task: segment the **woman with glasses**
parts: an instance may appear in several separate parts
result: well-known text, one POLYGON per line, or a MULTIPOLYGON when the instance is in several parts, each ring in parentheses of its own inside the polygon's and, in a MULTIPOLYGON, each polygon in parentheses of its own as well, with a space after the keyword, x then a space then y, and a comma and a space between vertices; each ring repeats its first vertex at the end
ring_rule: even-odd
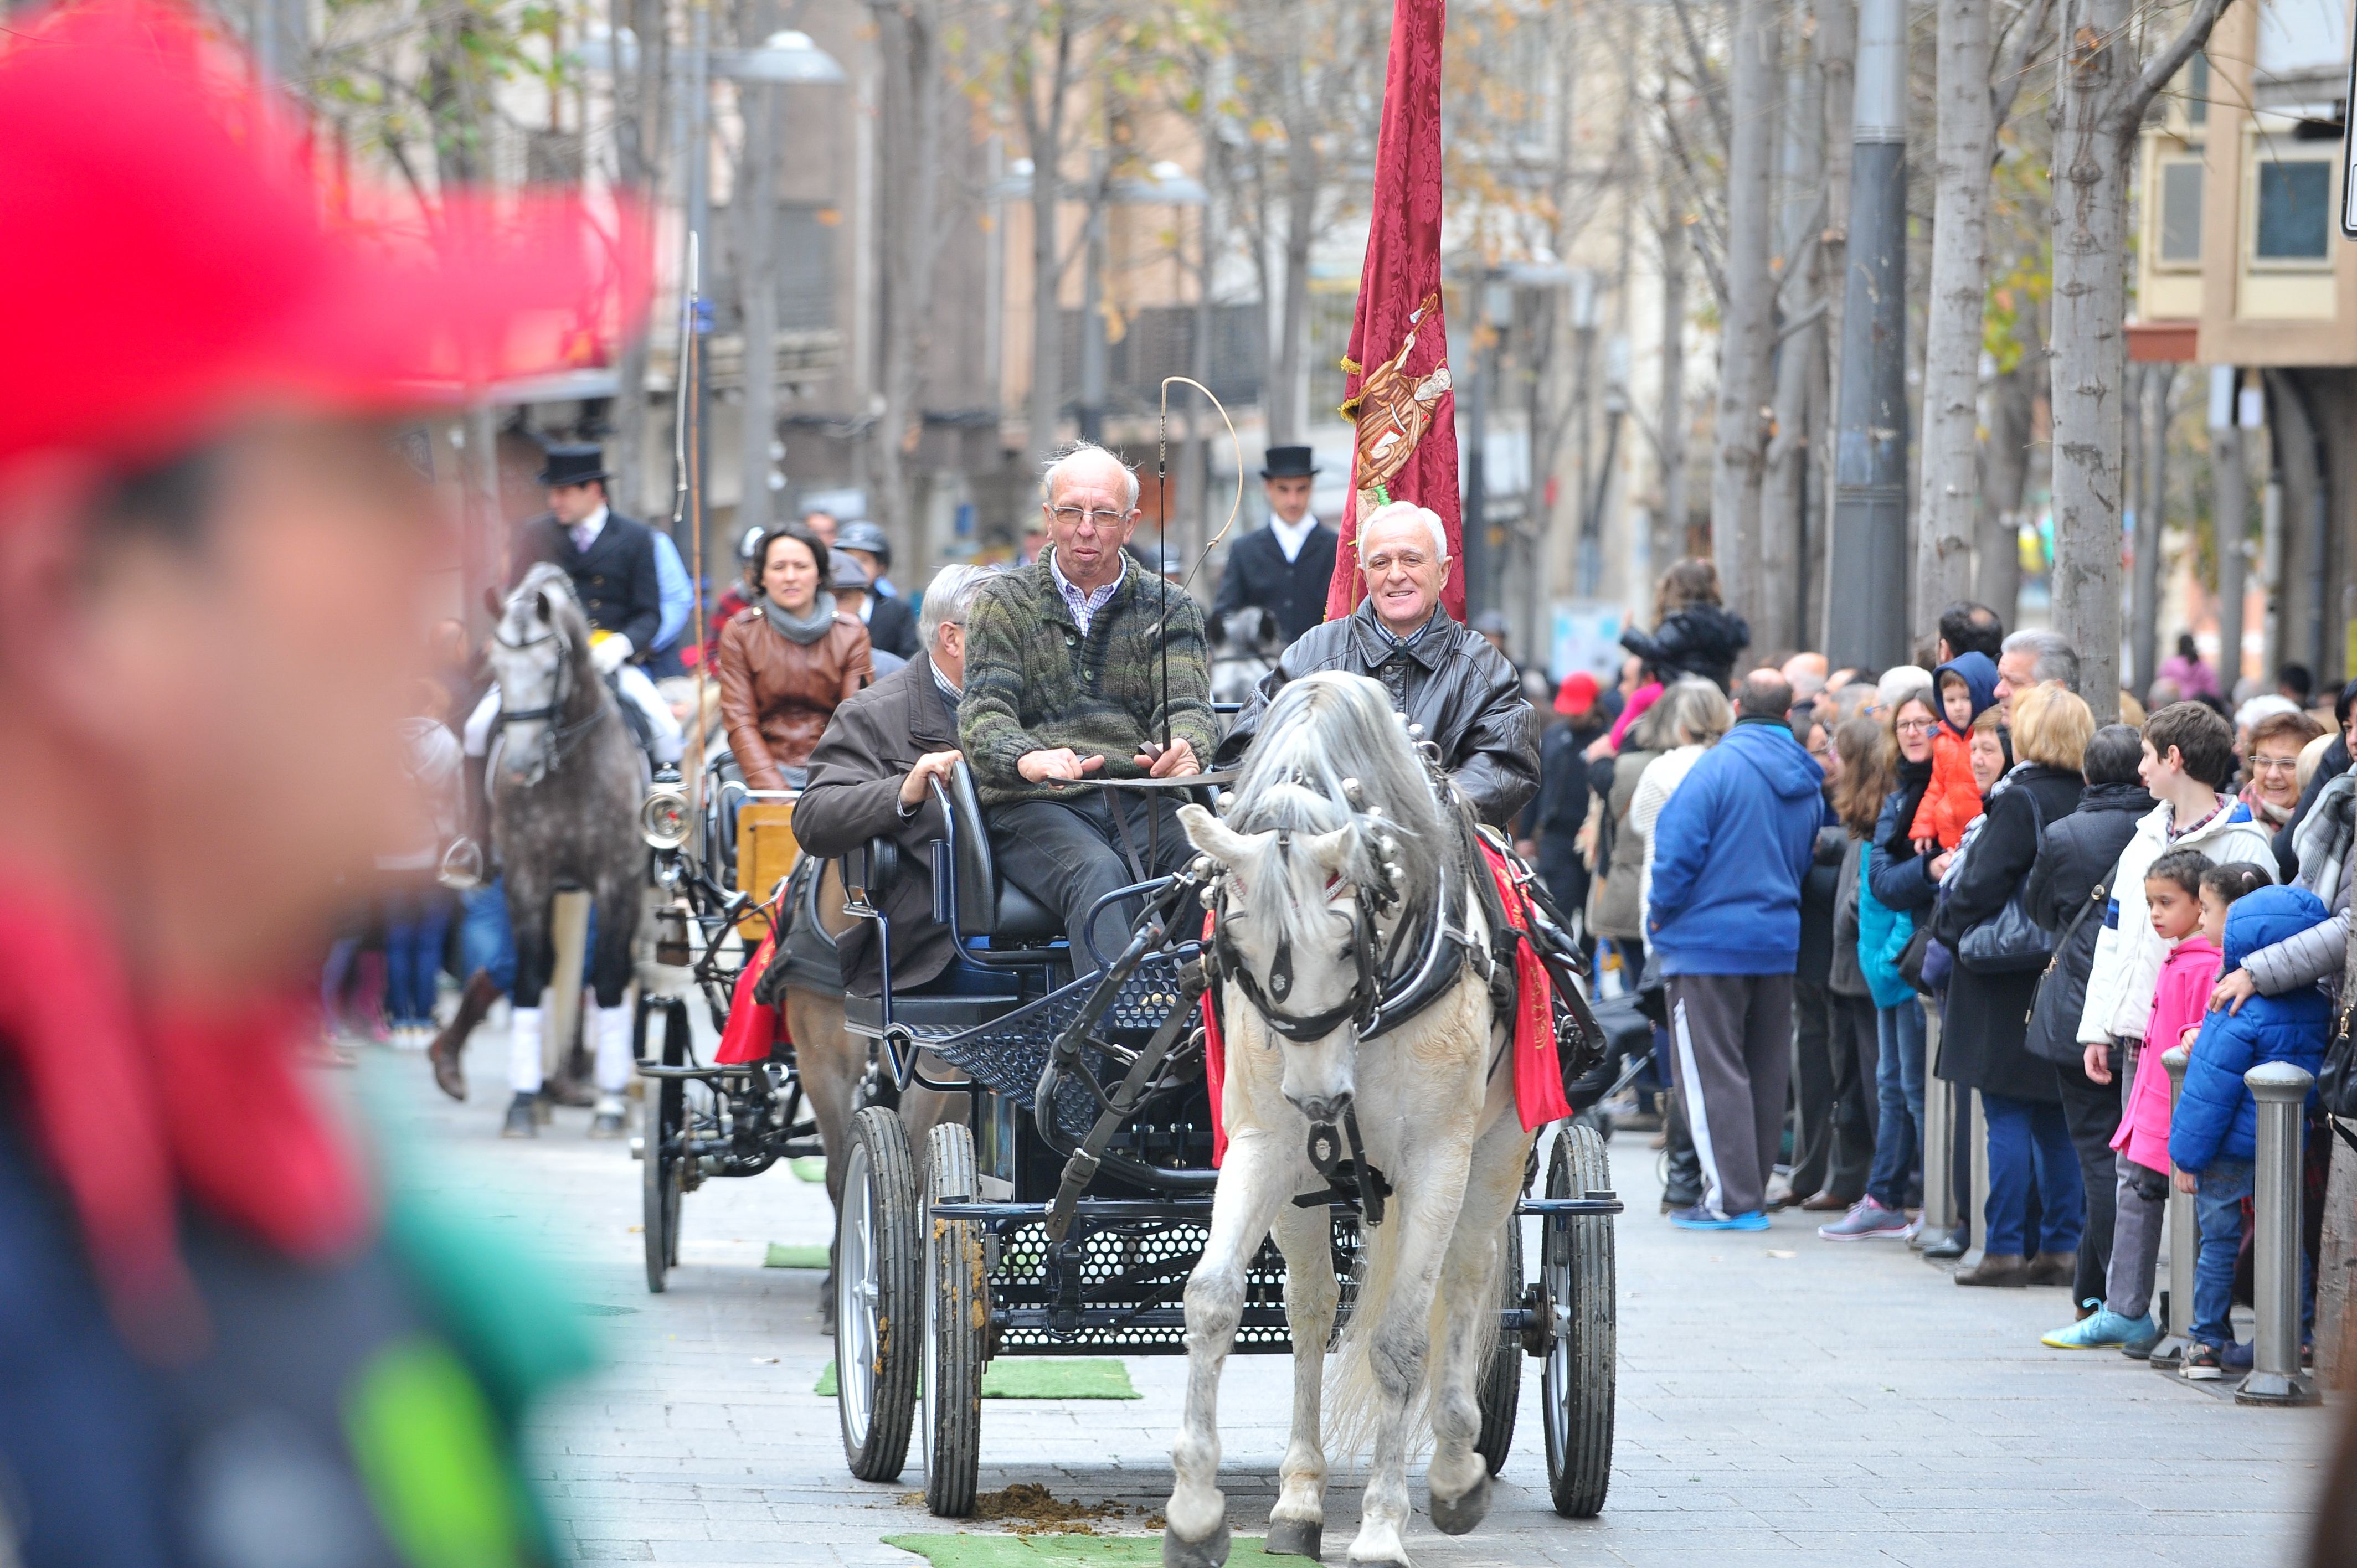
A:
POLYGON ((2251 726, 2244 759, 2244 784, 2238 796, 2270 829, 2280 828, 2290 821, 2302 794, 2297 770, 2300 755, 2309 743, 2325 732, 2322 725, 2304 711, 2269 714, 2251 726))

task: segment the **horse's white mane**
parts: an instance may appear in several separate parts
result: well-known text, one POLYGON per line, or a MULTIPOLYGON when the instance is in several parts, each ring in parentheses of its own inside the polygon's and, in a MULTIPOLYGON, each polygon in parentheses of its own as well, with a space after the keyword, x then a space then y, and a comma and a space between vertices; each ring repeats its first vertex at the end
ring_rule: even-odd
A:
POLYGON ((1315 835, 1347 827, 1356 828, 1344 875, 1359 886, 1380 886, 1383 855, 1378 842, 1386 834, 1396 842, 1396 853, 1388 857, 1401 868, 1401 893, 1411 908, 1426 907, 1438 890, 1448 842, 1445 820, 1423 764, 1380 682, 1361 675, 1321 671, 1288 682, 1272 701, 1243 763, 1226 822, 1236 832, 1250 834, 1283 829, 1315 835), (1345 798, 1344 783, 1352 779, 1359 784, 1359 806, 1345 798), (1381 807, 1381 819, 1366 816, 1360 807, 1381 807))

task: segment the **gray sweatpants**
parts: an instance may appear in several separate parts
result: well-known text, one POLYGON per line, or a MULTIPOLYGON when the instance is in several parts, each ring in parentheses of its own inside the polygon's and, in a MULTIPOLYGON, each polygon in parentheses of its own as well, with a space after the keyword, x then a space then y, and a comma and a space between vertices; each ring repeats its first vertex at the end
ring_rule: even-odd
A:
MULTIPOLYGON (((2117 1153, 2115 1157, 2117 1183, 2111 1258, 2105 1283, 2105 1305, 2129 1319, 2143 1316, 2151 1305, 2156 1281, 2158 1257, 2164 1233, 2169 1183, 2168 1173, 2155 1171, 2117 1153)), ((2126 1104, 2146 1052, 2133 1045, 2123 1053, 2122 1103, 2126 1104)), ((2162 1071, 2157 1055, 2149 1062, 2150 1070, 2162 1071)))
POLYGON ((1702 1208, 1725 1217, 1764 1210, 1765 1190, 1780 1148, 1792 1061, 1793 976, 1786 975, 1674 975, 1667 979, 1674 1076, 1686 1110, 1703 1176, 1702 1208))

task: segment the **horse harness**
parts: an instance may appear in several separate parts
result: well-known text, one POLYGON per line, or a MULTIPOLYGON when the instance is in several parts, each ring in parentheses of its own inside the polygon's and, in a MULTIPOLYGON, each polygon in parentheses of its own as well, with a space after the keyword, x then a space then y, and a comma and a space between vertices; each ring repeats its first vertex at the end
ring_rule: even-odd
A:
POLYGON ((568 751, 595 724, 602 711, 595 706, 583 716, 566 725, 562 716, 573 694, 573 650, 569 641, 554 624, 544 634, 521 640, 511 640, 495 628, 492 636, 501 646, 518 651, 553 641, 558 645, 558 658, 553 693, 549 703, 533 709, 510 712, 502 708, 496 721, 502 731, 510 725, 534 722, 546 723, 541 745, 545 770, 554 772, 568 751))

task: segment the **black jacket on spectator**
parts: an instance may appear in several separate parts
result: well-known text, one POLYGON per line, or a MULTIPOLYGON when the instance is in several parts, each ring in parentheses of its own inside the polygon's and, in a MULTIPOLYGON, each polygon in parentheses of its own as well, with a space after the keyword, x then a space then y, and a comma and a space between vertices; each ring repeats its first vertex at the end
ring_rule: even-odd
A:
POLYGON ((1633 628, 1623 631, 1620 641, 1665 683, 1685 675, 1710 679, 1724 691, 1730 690, 1734 662, 1749 642, 1750 630, 1745 618, 1719 606, 1695 605, 1671 612, 1649 633, 1633 628))
POLYGON ((1540 746, 1541 789, 1523 814, 1520 836, 1532 840, 1536 847, 1537 868, 1559 907, 1567 911, 1585 908, 1590 876, 1577 850, 1577 837, 1587 819, 1590 803, 1589 766, 1582 754, 1604 726, 1560 719, 1544 730, 1540 746))
POLYGON ((1867 848, 1864 841, 1849 838, 1838 828, 1830 831, 1842 835, 1842 852, 1836 873, 1837 883, 1833 931, 1834 948, 1827 980, 1828 990, 1836 995, 1865 1000, 1871 1005, 1871 995, 1858 955, 1860 889, 1860 865, 1867 848))
POLYGON ((1394 707, 1437 746, 1443 764, 1482 821, 1504 829, 1537 789, 1539 764, 1535 717, 1513 666, 1483 638, 1436 608, 1432 620, 1412 645, 1392 643, 1379 628, 1372 603, 1364 603, 1350 617, 1318 625, 1286 649, 1275 669, 1266 675, 1217 750, 1219 767, 1239 761, 1255 736, 1269 702, 1286 682, 1318 671, 1344 671, 1373 678, 1384 685, 1394 707))
MULTIPOLYGON (((2078 805, 2084 783, 2079 774, 2034 763, 2018 766, 1988 799, 1986 817, 1934 918, 1933 937, 1954 950, 1966 931, 1997 914, 2031 877, 2040 852, 2039 813, 2049 825, 2068 818, 2078 805)), ((1953 969, 1936 1070, 1941 1078, 1959 1085, 2023 1100, 2060 1102, 2060 1089, 2052 1062, 2031 1056, 2025 1047, 2031 1001, 2040 970, 1981 974, 1959 961, 1953 969)))
POLYGON ((1811 865, 1802 882, 1800 940, 1794 972, 1797 981, 1826 984, 1834 959, 1836 907, 1840 897, 1839 874, 1848 839, 1840 826, 1829 826, 1819 829, 1811 865))
POLYGON ((1289 645, 1323 620, 1337 555, 1339 536, 1334 529, 1320 523, 1310 532, 1295 559, 1288 563, 1275 534, 1265 526, 1246 534, 1230 549, 1211 615, 1216 619, 1231 610, 1250 606, 1267 607, 1276 615, 1285 642, 1289 645))
MULTIPOLYGON (((2157 803, 2140 783, 2106 783, 2085 789, 2074 813, 2047 825, 2026 895, 2031 917, 2061 937, 2101 883, 2107 905, 2112 895, 2111 875, 2138 822, 2157 803)), ((2082 1062, 2084 1057, 2076 1035, 2096 942, 2105 921, 2105 908, 2092 909, 2058 950, 2055 961, 2038 990, 2025 1047, 2033 1055, 2059 1064, 2082 1062)))
POLYGON ((2298 875, 2298 858, 2294 847, 2294 835, 2327 783, 2350 769, 2353 762, 2344 736, 2336 736, 2325 749, 2308 785, 2303 789, 2289 819, 2276 833, 2272 844, 2277 862, 2281 881, 2288 886, 2298 875))
POLYGON ((591 628, 618 633, 630 639, 633 660, 644 660, 656 639, 661 621, 661 589, 652 535, 647 526, 609 510, 607 520, 587 552, 576 551, 569 530, 548 513, 523 523, 516 539, 515 579, 519 580, 531 564, 544 561, 557 565, 569 574, 591 628))
POLYGON ((889 652, 901 659, 913 661, 919 651, 916 614, 906 599, 899 596, 870 593, 871 607, 866 622, 873 650, 889 652))
MULTIPOLYGON (((1887 795, 1878 815, 1868 854, 1868 885, 1878 901, 1887 908, 1919 913, 1931 908, 1939 887, 1928 870, 1932 855, 1911 853, 1905 836, 1923 793, 1922 789, 1903 784, 1887 795)), ((1921 765, 1927 779, 1930 763, 1921 765)))

